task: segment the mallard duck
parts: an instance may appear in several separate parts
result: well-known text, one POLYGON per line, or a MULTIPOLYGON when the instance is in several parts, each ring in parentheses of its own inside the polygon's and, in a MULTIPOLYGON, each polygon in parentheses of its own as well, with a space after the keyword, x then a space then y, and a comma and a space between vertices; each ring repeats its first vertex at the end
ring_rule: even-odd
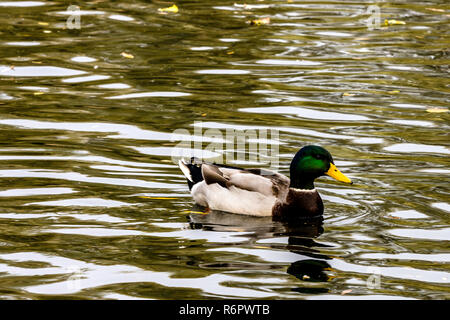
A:
POLYGON ((323 201, 314 186, 315 179, 324 175, 330 176, 341 182, 352 183, 349 179, 337 169, 330 153, 321 146, 309 145, 300 149, 293 158, 290 165, 290 178, 270 170, 262 169, 247 169, 204 162, 192 157, 189 163, 181 159, 179 163, 179 167, 187 179, 188 185, 195 203, 208 209, 255 216, 272 216, 274 220, 294 220, 300 218, 310 218, 323 216, 323 201))

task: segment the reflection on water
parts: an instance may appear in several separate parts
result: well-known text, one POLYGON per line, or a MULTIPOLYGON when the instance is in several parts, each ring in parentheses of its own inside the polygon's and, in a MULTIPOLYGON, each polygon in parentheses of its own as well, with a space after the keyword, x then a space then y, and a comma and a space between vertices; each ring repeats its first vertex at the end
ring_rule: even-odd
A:
MULTIPOLYGON (((245 3, 223 0, 179 3, 179 13, 158 14, 161 4, 140 1, 128 2, 87 1, 80 4, 80 29, 68 29, 67 21, 72 13, 64 1, 0 1, 0 48, 0 277, 1 287, 0 298, 183 299, 228 298, 309 299, 449 299, 448 241, 450 237, 448 192, 449 156, 448 61, 446 31, 449 9, 442 1, 418 1, 380 6, 381 26, 370 31, 367 27, 367 8, 372 2, 257 1, 245 3), (224 132, 231 130, 277 131, 278 137, 269 136, 267 142, 279 149, 279 172, 287 174, 292 155, 304 144, 320 144, 332 152, 336 163, 355 183, 351 187, 322 177, 317 184, 325 205, 324 220, 289 225, 265 219, 209 211, 193 206, 186 183, 171 155, 187 151, 177 143, 186 138, 201 144, 195 150, 207 149, 205 155, 252 154, 246 150, 232 150, 224 132), (270 18, 270 23, 258 26, 248 24, 253 19, 270 18), (404 21, 402 25, 383 25, 384 19, 404 21), (214 128, 223 134, 215 137, 203 134, 214 128), (223 147, 218 150, 208 149, 210 142, 223 147)), ((266 167, 265 158, 249 158, 227 160, 232 165, 266 167)), ((258 136, 249 142, 261 145, 267 140, 258 136)))
MULTIPOLYGON (((329 277, 326 272, 331 266, 325 261, 333 258, 323 254, 317 248, 330 246, 313 240, 323 234, 323 219, 306 220, 294 223, 273 222, 270 217, 259 218, 216 211, 205 213, 200 211, 201 207, 194 207, 193 211, 189 216, 191 229, 197 229, 220 232, 229 231, 239 232, 246 231, 248 239, 258 243, 270 243, 271 239, 278 238, 283 238, 283 244, 286 238, 287 244, 284 250, 280 252, 274 252, 270 246, 262 245, 252 247, 256 249, 233 247, 214 248, 207 251, 222 252, 230 252, 256 256, 259 260, 272 261, 280 263, 291 263, 286 272, 302 281, 327 283, 329 277)), ((316 284, 313 288, 308 286, 292 289, 293 291, 307 293, 325 293, 329 291, 326 287, 318 287, 316 284)), ((210 265, 207 267, 234 270, 238 270, 244 267, 243 263, 237 264, 225 262, 219 264, 210 265)), ((256 268, 249 264, 246 268, 256 268)))

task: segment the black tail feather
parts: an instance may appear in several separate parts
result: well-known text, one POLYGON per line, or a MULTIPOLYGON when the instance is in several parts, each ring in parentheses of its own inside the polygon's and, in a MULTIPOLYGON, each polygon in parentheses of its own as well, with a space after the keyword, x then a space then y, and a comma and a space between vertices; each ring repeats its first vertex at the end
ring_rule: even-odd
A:
MULTIPOLYGON (((188 168, 192 181, 188 178, 187 177, 187 181, 189 188, 190 191, 194 185, 204 180, 202 173, 201 167, 203 163, 208 163, 199 159, 195 157, 191 157, 189 163, 182 161, 184 165, 188 168)), ((211 164, 221 167, 233 169, 244 170, 244 169, 237 167, 220 164, 213 163, 211 164)))
POLYGON ((188 168, 190 172, 192 178, 191 182, 188 178, 187 181, 190 191, 194 185, 199 182, 203 181, 203 177, 202 175, 201 168, 202 162, 197 158, 193 157, 190 159, 190 163, 185 164, 188 168))

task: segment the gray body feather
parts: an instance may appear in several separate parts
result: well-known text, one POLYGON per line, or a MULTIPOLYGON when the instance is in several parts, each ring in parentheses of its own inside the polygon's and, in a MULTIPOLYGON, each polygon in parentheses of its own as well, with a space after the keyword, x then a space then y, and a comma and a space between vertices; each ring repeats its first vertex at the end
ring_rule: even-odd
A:
MULTIPOLYGON (((198 204, 210 208, 210 209, 257 216, 271 216, 273 208, 278 201, 283 202, 286 197, 289 190, 289 178, 272 171, 267 170, 251 169, 247 170, 243 169, 227 167, 223 167, 213 164, 201 163, 201 173, 204 180, 194 184, 191 191, 194 201, 198 204)), ((181 160, 179 164, 182 171, 188 180, 192 182, 192 176, 188 169, 188 164, 181 160)))

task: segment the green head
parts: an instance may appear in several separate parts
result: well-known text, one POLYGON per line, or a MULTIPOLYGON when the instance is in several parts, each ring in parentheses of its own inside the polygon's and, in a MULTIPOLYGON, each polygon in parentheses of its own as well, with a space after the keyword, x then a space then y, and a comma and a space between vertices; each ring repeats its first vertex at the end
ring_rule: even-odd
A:
POLYGON ((299 150, 293 159, 290 166, 290 171, 291 187, 301 189, 314 189, 314 180, 319 177, 324 175, 328 175, 341 182, 351 183, 351 180, 341 173, 334 164, 331 154, 325 149, 319 146, 312 145, 308 145, 299 150))

